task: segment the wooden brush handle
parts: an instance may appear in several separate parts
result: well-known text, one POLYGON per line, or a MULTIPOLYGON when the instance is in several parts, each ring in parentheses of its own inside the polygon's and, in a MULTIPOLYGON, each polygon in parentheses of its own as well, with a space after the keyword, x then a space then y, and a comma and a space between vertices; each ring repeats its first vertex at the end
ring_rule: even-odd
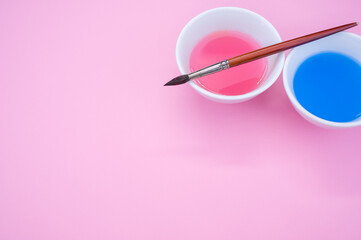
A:
POLYGON ((318 32, 293 39, 283 42, 266 47, 257 50, 238 56, 228 59, 229 66, 232 67, 245 63, 259 59, 274 54, 281 52, 312 41, 322 38, 358 25, 358 22, 348 24, 332 28, 318 32))

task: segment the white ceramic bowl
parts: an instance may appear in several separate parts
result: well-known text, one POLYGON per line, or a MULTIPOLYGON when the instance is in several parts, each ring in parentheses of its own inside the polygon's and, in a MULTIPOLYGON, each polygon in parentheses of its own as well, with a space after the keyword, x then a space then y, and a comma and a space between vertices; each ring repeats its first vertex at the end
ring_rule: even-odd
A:
MULTIPOLYGON (((205 37, 213 32, 225 30, 238 31, 247 34, 252 37, 263 47, 271 45, 276 43, 281 42, 281 37, 271 23, 261 16, 249 10, 233 7, 222 7, 206 11, 195 17, 184 27, 179 36, 176 48, 176 57, 178 66, 182 74, 190 73, 190 68, 189 63, 191 52, 198 42, 205 37)), ((268 68, 264 80, 255 90, 245 94, 233 96, 228 96, 210 92, 201 87, 191 80, 190 85, 198 92, 207 98, 218 102, 229 103, 236 103, 248 100, 258 95, 270 87, 277 79, 281 73, 284 61, 284 52, 267 57, 268 63, 268 68)))
POLYGON ((296 99, 293 88, 293 80, 297 69, 306 59, 316 54, 323 52, 337 52, 349 56, 360 63, 361 63, 361 36, 347 32, 341 32, 336 34, 310 43, 294 48, 287 57, 283 72, 283 81, 286 92, 292 104, 299 114, 312 123, 327 128, 343 128, 359 126, 361 125, 361 118, 348 122, 334 122, 322 119, 308 112, 296 99))

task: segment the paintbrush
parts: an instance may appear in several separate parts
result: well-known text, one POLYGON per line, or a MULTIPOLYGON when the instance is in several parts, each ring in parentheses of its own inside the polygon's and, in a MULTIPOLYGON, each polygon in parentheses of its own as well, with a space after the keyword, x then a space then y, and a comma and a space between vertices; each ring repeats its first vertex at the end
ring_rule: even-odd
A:
POLYGON ((191 80, 205 76, 211 74, 249 62, 265 57, 308 43, 312 41, 317 40, 358 25, 358 21, 353 23, 347 24, 340 26, 328 29, 307 35, 276 44, 259 49, 225 60, 212 65, 191 73, 179 76, 166 83, 164 86, 178 85, 183 84, 191 80))

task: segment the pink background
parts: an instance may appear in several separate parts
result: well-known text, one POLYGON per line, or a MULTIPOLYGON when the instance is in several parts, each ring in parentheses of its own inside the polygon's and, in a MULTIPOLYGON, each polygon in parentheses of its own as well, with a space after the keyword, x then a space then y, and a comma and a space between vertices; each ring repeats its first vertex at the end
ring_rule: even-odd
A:
MULTIPOLYGON (((252 10, 264 16, 278 29, 284 40, 326 28, 361 20, 361 0, 250 1, 195 1, 191 0, 175 1, 158 0, 148 1, 69 0, 65 1, 8 1, 0 2, 0 240, 88 239, 159 240, 205 239, 210 240, 245 239, 250 240, 361 239, 361 128, 341 130, 327 130, 313 126, 298 115, 292 107, 284 91, 281 78, 267 91, 249 102, 233 105, 223 105, 206 100, 186 85, 174 88, 166 88, 161 85, 179 73, 175 59, 175 46, 178 35, 185 24, 194 16, 210 8, 222 6, 237 6, 252 10), (143 61, 145 66, 136 66, 143 61)), ((361 34, 360 26, 349 31, 361 34)))

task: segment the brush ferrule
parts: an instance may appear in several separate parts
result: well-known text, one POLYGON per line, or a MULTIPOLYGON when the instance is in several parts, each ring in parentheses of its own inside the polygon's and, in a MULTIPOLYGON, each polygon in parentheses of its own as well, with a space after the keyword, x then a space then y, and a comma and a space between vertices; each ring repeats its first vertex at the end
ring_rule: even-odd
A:
POLYGON ((190 80, 202 77, 210 74, 224 70, 230 68, 230 66, 228 60, 225 60, 221 62, 215 64, 199 70, 188 74, 188 76, 190 80))

